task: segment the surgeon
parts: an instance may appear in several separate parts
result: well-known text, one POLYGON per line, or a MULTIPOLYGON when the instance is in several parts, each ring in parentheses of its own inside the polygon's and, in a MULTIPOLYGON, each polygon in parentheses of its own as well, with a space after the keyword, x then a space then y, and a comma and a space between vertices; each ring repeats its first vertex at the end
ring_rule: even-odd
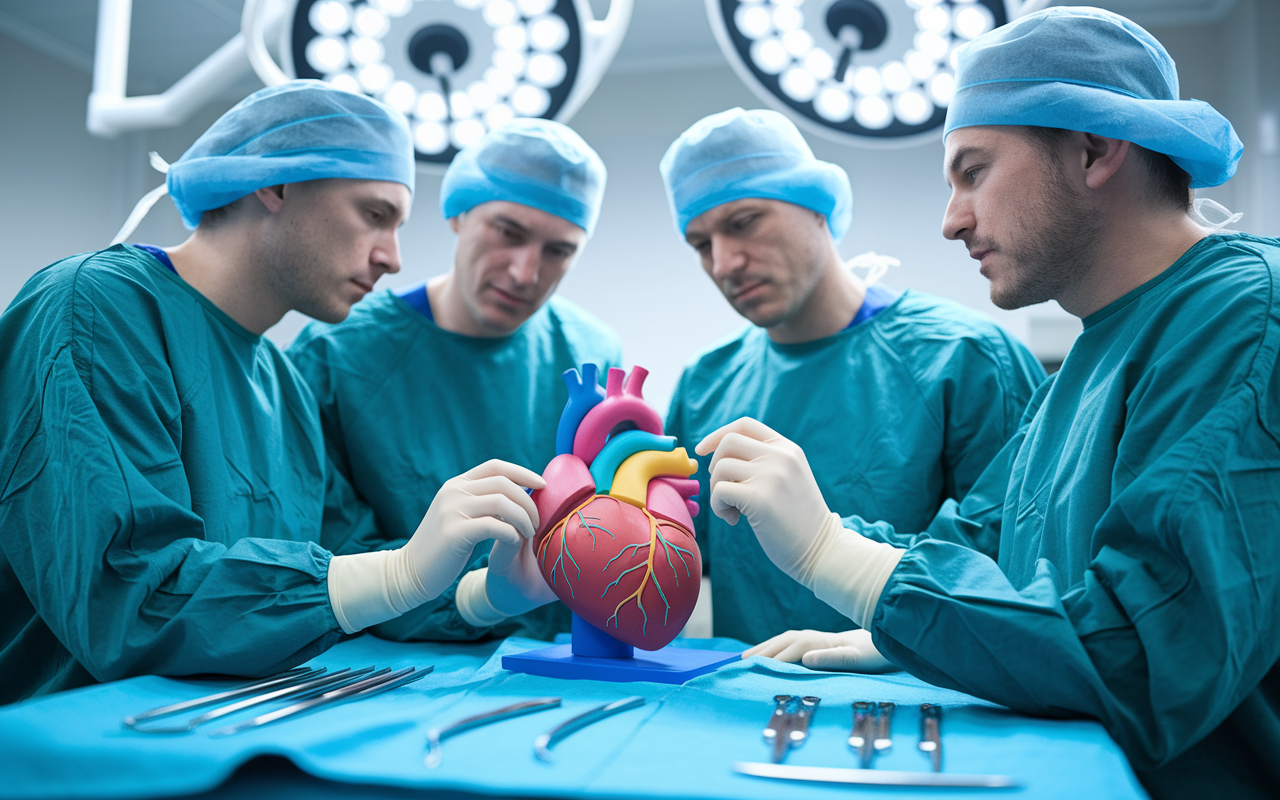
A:
MULTIPOLYGON (((261 335, 290 309, 337 323, 384 273, 400 268, 397 230, 409 213, 415 166, 408 125, 399 113, 371 99, 307 80, 256 92, 223 115, 168 171, 167 188, 192 236, 176 247, 120 245, 62 260, 31 277, 0 321, 0 703, 138 673, 263 675, 302 663, 349 634, 391 619, 436 597, 458 577, 476 543, 494 538, 515 555, 537 525, 537 512, 523 489, 543 486, 540 476, 514 464, 490 461, 459 475, 422 498, 424 514, 402 547, 338 556, 321 543, 326 507, 350 494, 328 467, 314 398, 282 353, 261 335)), ((372 517, 353 506, 334 505, 355 532, 371 530, 372 517)))
MULTIPOLYGON (((326 529, 349 540, 335 545, 341 552, 400 547, 413 535, 430 499, 452 477, 494 457, 539 471, 555 456, 555 428, 569 395, 560 374, 589 362, 604 370, 622 364, 617 334, 592 315, 553 293, 582 253, 597 223, 607 172, 598 155, 571 128, 547 119, 519 119, 492 131, 456 156, 443 177, 439 208, 458 238, 450 270, 421 286, 369 295, 342 324, 311 324, 287 352, 319 400, 321 421, 332 460, 356 492, 350 507, 372 507, 378 527, 349 530, 346 519, 333 519, 326 529)), ((468 576, 434 600, 377 628, 378 635, 396 639, 466 640, 515 634, 545 639, 570 628, 570 615, 543 580, 529 549, 516 553, 499 547, 492 558, 482 546, 468 576)))
POLYGON ((871 634, 885 657, 923 679, 1033 714, 1095 717, 1121 745, 1152 798, 1273 798, 1280 783, 1280 379, 1280 241, 1209 228, 1194 210, 1192 188, 1222 184, 1233 175, 1242 147, 1229 122, 1204 102, 1180 100, 1175 65, 1160 43, 1128 19, 1098 9, 1062 6, 1027 16, 975 40, 960 55, 956 94, 947 116, 944 172, 953 189, 942 230, 979 260, 996 303, 1009 309, 1053 299, 1083 320, 1083 331, 1059 372, 1036 393, 1018 433, 960 502, 951 502, 915 536, 874 518, 831 513, 800 446, 755 420, 738 420, 699 443, 699 452, 712 452, 711 508, 730 521, 744 515, 773 562, 871 634), (952 543, 962 531, 990 528, 1001 532, 998 559, 952 543))
MULTIPOLYGON (((945 500, 964 497, 982 470, 1015 431, 1025 405, 1045 373, 1027 349, 987 319, 952 302, 914 291, 897 292, 862 280, 847 267, 836 248, 851 224, 851 187, 844 169, 816 159, 793 123, 775 111, 731 109, 696 122, 670 146, 660 165, 678 231, 698 254, 703 268, 735 310, 751 323, 743 332, 696 355, 681 376, 668 413, 667 431, 692 444, 740 416, 759 418, 802 446, 809 455, 823 497, 832 508, 913 529, 924 527, 945 500)), ((714 633, 753 643, 769 642, 746 653, 772 656, 817 667, 889 667, 871 645, 869 635, 771 563, 756 541, 709 513, 696 519, 705 565, 710 565, 714 633)), ((998 543, 994 531, 966 532, 964 542, 994 556, 998 543)), ((698 471, 707 497, 706 469, 698 471)))

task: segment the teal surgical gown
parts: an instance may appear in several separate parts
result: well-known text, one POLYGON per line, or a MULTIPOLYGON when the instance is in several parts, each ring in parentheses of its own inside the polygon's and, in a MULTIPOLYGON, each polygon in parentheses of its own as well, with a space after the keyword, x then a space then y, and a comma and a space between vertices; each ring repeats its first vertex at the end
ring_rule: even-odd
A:
POLYGON ((330 553, 318 544, 326 501, 325 453, 313 396, 272 342, 245 330, 152 256, 125 245, 60 261, 32 277, 0 319, 0 666, 0 702, 134 674, 267 673, 301 663, 335 643, 342 634, 329 603, 326 579, 330 553))
MULTIPOLYGON (((338 325, 310 324, 287 352, 316 395, 330 455, 338 471, 349 478, 356 495, 350 508, 371 507, 382 535, 352 536, 347 519, 326 520, 324 543, 338 553, 399 546, 414 533, 443 482, 489 459, 500 459, 540 472, 555 455, 556 424, 569 396, 560 374, 589 361, 604 370, 621 365, 619 338, 601 322, 565 299, 554 297, 511 336, 481 339, 447 332, 392 292, 379 292, 357 304, 348 319, 338 325)), ((489 628, 471 627, 456 610, 456 582, 439 597, 399 618, 373 628, 377 635, 392 639, 465 640, 515 634, 545 639, 569 628, 569 611, 557 601, 489 628)), ((471 568, 487 564, 487 547, 481 546, 471 568)))
POLYGON ((870 627, 881 653, 921 678, 1037 715, 1086 715, 1100 720, 1125 751, 1154 798, 1273 798, 1280 789, 1280 357, 1280 242, 1240 234, 1211 236, 1198 243, 1162 274, 1084 319, 1084 329, 1056 376, 1036 393, 1024 425, 961 503, 948 502, 921 535, 908 536, 852 516, 845 524, 875 538, 910 545, 881 596, 870 627), (993 526, 1000 531, 998 561, 953 543, 993 526))
MULTIPOLYGON (((695 358, 681 376, 669 410, 666 429, 690 449, 713 430, 742 416, 754 417, 803 447, 828 507, 840 513, 890 520, 907 529, 923 528, 948 498, 961 498, 1017 428, 1028 399, 1045 374, 1028 350, 990 321, 951 302, 909 290, 877 315, 829 337, 803 344, 776 344, 756 326, 695 358)), ((711 577, 714 634, 756 643, 790 629, 848 630, 853 624, 778 569, 768 560, 744 518, 734 527, 705 510, 694 520, 700 546, 711 577)), ((709 458, 702 458, 698 475, 706 501, 709 458)), ((981 543, 994 555, 994 538, 981 543)))

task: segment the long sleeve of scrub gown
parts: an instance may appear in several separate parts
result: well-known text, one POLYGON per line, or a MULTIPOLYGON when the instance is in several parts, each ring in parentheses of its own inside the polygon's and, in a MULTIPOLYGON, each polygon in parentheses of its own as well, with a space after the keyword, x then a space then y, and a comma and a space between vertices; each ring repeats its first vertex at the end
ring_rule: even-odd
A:
MULTIPOLYGON (((1086 318, 1082 332, 1060 370, 1031 402, 1039 409, 961 503, 950 502, 906 551, 882 592, 869 625, 877 648, 892 661, 924 679, 1034 714, 1093 716, 1106 726, 1155 798, 1273 797, 1280 781, 1280 409, 1280 242, 1238 234, 1210 236, 1191 248, 1166 272, 1086 318), (1000 528, 998 561, 949 541, 994 524, 1000 528), (1006 496, 1002 508, 980 499, 1006 496)), ((844 525, 869 534, 885 533, 886 525, 852 517, 844 525)))
POLYGON ((153 257, 129 245, 60 261, 32 277, 0 319, 0 561, 0 675, 0 702, 139 673, 260 675, 299 664, 335 643, 342 634, 329 601, 326 576, 331 554, 319 545, 326 475, 325 452, 313 398, 286 358, 270 341, 245 330, 153 257))
MULTIPOLYGON (((1016 429, 1027 401, 1045 373, 1028 351, 994 324, 956 304, 909 290, 897 297, 874 285, 867 300, 888 303, 881 311, 832 336, 804 344, 783 345, 772 342, 764 330, 754 327, 695 358, 681 376, 668 415, 666 431, 691 444, 740 416, 752 416, 803 447, 828 507, 840 513, 890 520, 905 530, 922 530, 946 499, 962 497, 1016 429)), ((714 634, 756 643, 793 628, 846 631, 854 624, 769 562, 744 518, 734 527, 709 512, 694 518, 700 545, 711 579, 714 634)), ((966 531, 964 543, 996 555, 996 531, 966 531)), ((702 500, 707 500, 707 457, 703 457, 698 474, 702 500)))
MULTIPOLYGON (((329 453, 337 471, 349 478, 357 510, 367 504, 375 512, 379 534, 351 535, 369 528, 351 526, 340 509, 332 508, 326 520, 323 542, 337 554, 401 546, 416 529, 442 483, 491 458, 501 459, 540 472, 555 455, 555 430, 568 395, 560 373, 593 362, 604 371, 622 362, 619 340, 609 327, 565 299, 554 297, 512 335, 494 338, 469 337, 444 330, 434 323, 424 286, 401 292, 378 292, 358 303, 346 321, 335 325, 311 323, 287 352, 317 397, 329 453)), ((457 580, 443 594, 396 619, 373 627, 374 634, 394 640, 472 640, 489 636, 521 635, 544 639, 569 629, 570 614, 558 601, 484 629, 469 624, 456 609, 457 580)), ((487 565, 487 546, 480 546, 470 570, 487 565)))

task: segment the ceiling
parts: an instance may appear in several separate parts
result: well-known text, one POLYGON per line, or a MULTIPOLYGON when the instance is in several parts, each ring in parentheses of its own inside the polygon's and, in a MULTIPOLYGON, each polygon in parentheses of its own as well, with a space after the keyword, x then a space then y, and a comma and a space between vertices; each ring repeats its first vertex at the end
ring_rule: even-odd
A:
MULTIPOLYGON (((154 94, 167 88, 238 32, 243 0, 134 0, 128 94, 154 94)), ((702 0, 636 0, 630 28, 611 69, 618 72, 638 72, 707 66, 724 62, 712 34, 702 0)), ((98 5, 95 0, 0 0, 0 35, 12 38, 91 74, 98 5)), ((1149 26, 1213 23, 1224 18, 1237 0, 1091 0, 1092 4, 1108 8, 1149 26)), ((599 18, 608 10, 608 0, 588 0, 599 18)), ((261 85, 249 77, 245 86, 235 86, 238 97, 261 85)))

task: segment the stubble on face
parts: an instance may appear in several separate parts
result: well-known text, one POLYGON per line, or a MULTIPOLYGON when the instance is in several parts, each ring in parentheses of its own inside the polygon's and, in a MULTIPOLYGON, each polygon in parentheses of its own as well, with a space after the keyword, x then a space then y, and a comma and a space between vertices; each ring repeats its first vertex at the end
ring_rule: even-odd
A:
POLYGON ((999 308, 1011 310, 1041 303, 1058 298, 1089 274, 1097 258, 1097 250, 1102 237, 1103 221, 1101 211, 1090 205, 1086 196, 1067 179, 1060 155, 1038 150, 1044 160, 1040 186, 1019 215, 1002 228, 1015 232, 1008 236, 1008 244, 975 240, 969 249, 988 249, 1005 255, 1011 268, 1006 274, 1007 280, 992 280, 990 290, 991 301, 999 308))

